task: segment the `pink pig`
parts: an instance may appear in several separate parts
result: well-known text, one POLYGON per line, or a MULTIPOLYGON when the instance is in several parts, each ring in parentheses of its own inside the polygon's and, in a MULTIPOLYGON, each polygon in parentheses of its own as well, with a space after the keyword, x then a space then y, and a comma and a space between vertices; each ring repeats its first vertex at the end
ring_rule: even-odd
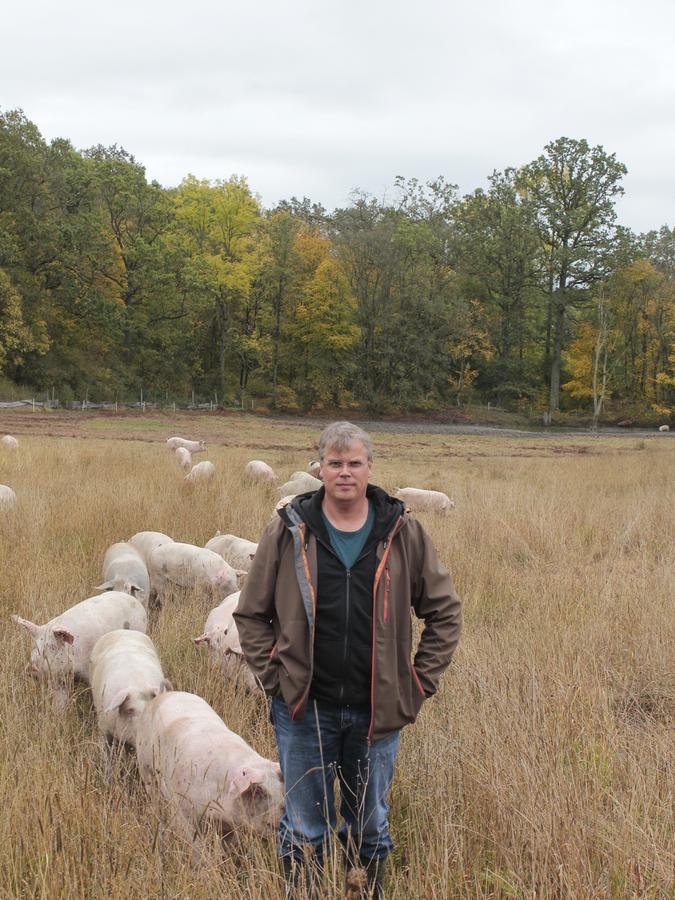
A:
POLYGON ((247 574, 234 569, 217 553, 191 544, 179 542, 171 542, 155 548, 149 555, 148 564, 151 588, 157 598, 161 600, 167 581, 183 587, 199 590, 209 590, 222 596, 232 593, 238 589, 237 578, 239 574, 247 574))
POLYGON ((220 666, 222 672, 228 677, 241 680, 249 691, 255 691, 258 685, 254 676, 245 661, 239 639, 237 627, 232 615, 238 603, 240 591, 228 596, 214 609, 210 612, 206 620, 203 633, 199 637, 192 639, 195 645, 206 644, 213 661, 220 666))
POLYGON ((281 817, 284 791, 279 764, 261 756, 238 735, 230 730, 206 701, 194 694, 182 692, 160 693, 146 705, 139 719, 136 734, 137 760, 141 777, 150 797, 168 801, 174 822, 193 845, 193 862, 198 861, 201 850, 201 833, 210 826, 225 838, 243 827, 260 834, 272 835, 281 817))
POLYGON ((69 688, 74 678, 90 683, 90 658, 93 647, 101 636, 115 629, 130 629, 145 633, 147 624, 146 612, 141 602, 127 592, 110 591, 86 599, 41 626, 17 616, 12 616, 13 621, 25 628, 33 640, 29 673, 47 682, 54 690, 56 707, 62 710, 66 706, 69 688))
POLYGON ((197 453, 206 451, 207 447, 205 441, 196 441, 182 438, 177 436, 167 439, 167 448, 172 451, 179 447, 183 447, 192 453, 197 453))

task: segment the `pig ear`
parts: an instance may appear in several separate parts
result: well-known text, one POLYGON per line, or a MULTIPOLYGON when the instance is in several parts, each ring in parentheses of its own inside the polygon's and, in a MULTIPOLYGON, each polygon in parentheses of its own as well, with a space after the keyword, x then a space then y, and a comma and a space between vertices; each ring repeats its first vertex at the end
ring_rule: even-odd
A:
POLYGON ((239 578, 239 577, 243 577, 248 575, 248 570, 236 569, 234 571, 236 576, 239 578))
POLYGON ((72 632, 65 628, 61 627, 53 628, 53 633, 55 637, 64 642, 70 644, 74 644, 75 636, 72 632))
POLYGON ((17 624, 25 628, 31 636, 31 637, 36 638, 42 633, 44 627, 22 618, 16 615, 12 615, 11 618, 17 624))
POLYGON ((109 706, 105 710, 105 712, 112 712, 121 707, 128 698, 128 689, 120 689, 117 693, 112 700, 109 706))
POLYGON ((129 594, 134 597, 143 592, 143 588, 136 584, 131 582, 125 582, 124 587, 124 592, 129 594))
POLYGON ((196 645, 203 643, 210 645, 212 638, 212 632, 205 632, 201 635, 193 639, 193 643, 196 645))
POLYGON ((109 591, 113 589, 113 585, 112 581, 108 581, 95 587, 94 590, 98 591, 103 592, 109 591))
POLYGON ((164 678, 160 684, 159 693, 173 691, 174 689, 171 680, 164 678))
POLYGON ((254 767, 236 767, 231 775, 232 781, 230 789, 230 794, 236 795, 237 794, 242 795, 252 790, 253 785, 260 785, 264 779, 264 774, 261 770, 254 767))

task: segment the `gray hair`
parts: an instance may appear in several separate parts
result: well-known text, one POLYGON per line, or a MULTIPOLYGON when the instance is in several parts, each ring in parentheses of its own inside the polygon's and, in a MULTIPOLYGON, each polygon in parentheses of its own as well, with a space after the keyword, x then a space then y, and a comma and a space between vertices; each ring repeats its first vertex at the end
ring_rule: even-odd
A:
POLYGON ((339 452, 344 452, 355 440, 362 443, 367 453, 368 462, 373 462, 373 451, 372 440, 367 432, 355 425, 347 421, 338 421, 328 425, 321 434, 319 441, 319 459, 323 462, 326 449, 333 448, 339 452))

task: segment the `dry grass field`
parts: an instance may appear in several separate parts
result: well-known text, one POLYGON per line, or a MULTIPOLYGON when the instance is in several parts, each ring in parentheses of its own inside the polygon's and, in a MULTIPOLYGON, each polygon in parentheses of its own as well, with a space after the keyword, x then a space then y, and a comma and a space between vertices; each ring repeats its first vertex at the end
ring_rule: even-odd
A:
MULTIPOLYGON (((376 433, 375 481, 388 489, 409 484, 445 490, 457 503, 452 515, 420 514, 465 601, 465 630, 454 663, 415 726, 405 729, 392 796, 392 832, 397 843, 387 887, 387 898, 657 898, 673 896, 672 670, 673 666, 672 493, 672 438, 512 438, 376 433)), ((264 458, 284 477, 313 458, 317 427, 250 418, 74 418, 57 430, 25 415, 0 422, 0 432, 17 433, 22 445, 14 454, 0 448, 0 483, 10 484, 19 496, 16 509, 0 513, 0 807, 0 898, 282 898, 273 844, 247 835, 221 850, 215 843, 203 869, 190 868, 190 851, 148 801, 136 775, 132 753, 106 750, 98 738, 88 689, 78 687, 65 714, 54 713, 48 695, 24 674, 30 638, 10 621, 11 612, 42 622, 95 592, 105 547, 140 530, 157 530, 202 546, 218 529, 256 540, 276 501, 274 490, 245 483, 242 469, 250 458, 264 458), (208 458, 217 466, 217 478, 208 485, 187 486, 163 439, 184 433, 209 440, 208 458)), ((226 721, 266 756, 274 756, 274 740, 264 703, 223 680, 189 639, 200 633, 211 602, 176 591, 151 617, 149 630, 174 687, 204 695, 226 721)), ((337 867, 327 876, 326 897, 340 897, 341 877, 337 867)))

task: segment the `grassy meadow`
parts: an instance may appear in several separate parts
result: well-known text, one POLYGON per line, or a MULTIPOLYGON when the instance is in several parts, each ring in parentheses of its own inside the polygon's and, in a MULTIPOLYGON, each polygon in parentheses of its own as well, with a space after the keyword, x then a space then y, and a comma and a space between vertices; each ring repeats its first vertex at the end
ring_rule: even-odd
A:
MULTIPOLYGON (((672 480, 674 444, 669 437, 485 437, 390 433, 374 432, 376 452, 373 480, 388 489, 409 485, 445 490, 457 503, 451 515, 420 514, 466 605, 461 645, 436 697, 426 704, 416 725, 405 729, 391 799, 392 832, 396 843, 387 886, 387 898, 673 898, 673 793, 672 724, 673 680, 672 480)), ((203 545, 218 529, 256 540, 278 497, 274 489, 248 484, 242 471, 249 458, 263 458, 283 479, 312 459, 319 428, 247 417, 155 420, 102 418, 79 430, 75 413, 70 436, 49 436, 11 424, 22 445, 14 454, 0 447, 0 481, 15 488, 18 507, 0 513, 0 806, 0 898, 282 898, 273 843, 249 835, 221 850, 215 843, 203 869, 192 869, 189 849, 147 800, 129 752, 105 749, 98 737, 88 689, 77 687, 65 715, 53 712, 48 695, 24 673, 31 641, 9 618, 12 612, 42 623, 95 591, 106 546, 144 529, 203 545), (194 458, 214 461, 218 475, 210 484, 189 486, 163 442, 171 433, 208 439, 209 451, 194 458)), ((212 602, 177 591, 150 618, 149 630, 173 686, 203 695, 231 727, 268 757, 276 753, 265 704, 224 680, 190 639, 199 634, 212 602)), ((341 875, 336 865, 326 876, 326 897, 341 897, 341 875)))

